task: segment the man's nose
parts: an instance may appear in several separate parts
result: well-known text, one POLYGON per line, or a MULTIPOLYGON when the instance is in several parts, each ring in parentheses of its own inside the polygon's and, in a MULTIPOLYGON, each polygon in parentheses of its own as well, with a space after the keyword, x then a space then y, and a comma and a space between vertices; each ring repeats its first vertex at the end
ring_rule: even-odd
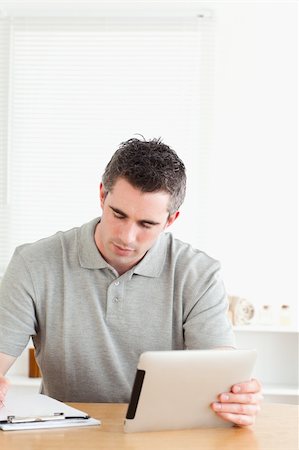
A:
POLYGON ((122 241, 124 245, 128 246, 136 241, 137 233, 137 228, 136 224, 128 223, 127 224, 123 224, 123 225, 121 228, 120 238, 122 241))

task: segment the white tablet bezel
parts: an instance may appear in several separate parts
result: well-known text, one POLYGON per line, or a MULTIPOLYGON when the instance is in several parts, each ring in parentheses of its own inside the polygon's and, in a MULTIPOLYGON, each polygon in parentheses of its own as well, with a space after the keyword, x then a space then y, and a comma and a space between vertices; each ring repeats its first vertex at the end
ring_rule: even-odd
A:
POLYGON ((210 406, 220 393, 229 391, 233 384, 251 379, 253 370, 257 355, 256 350, 224 350, 192 350, 154 351, 141 354, 138 364, 130 402, 128 408, 124 428, 126 432, 151 431, 178 429, 187 429, 203 427, 227 427, 233 425, 223 420, 212 410, 210 406))

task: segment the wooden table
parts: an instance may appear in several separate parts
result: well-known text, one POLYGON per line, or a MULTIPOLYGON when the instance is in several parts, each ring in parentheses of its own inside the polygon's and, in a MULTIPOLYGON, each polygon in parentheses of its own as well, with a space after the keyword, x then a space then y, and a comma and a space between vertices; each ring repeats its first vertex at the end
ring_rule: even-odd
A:
POLYGON ((298 450, 298 409, 297 405, 271 404, 264 404, 255 425, 251 428, 240 428, 234 427, 230 428, 204 429, 125 434, 123 430, 123 421, 127 408, 126 404, 96 404, 74 403, 70 405, 86 412, 95 418, 101 419, 103 425, 83 428, 20 431, 6 432, 0 431, 0 450, 83 450, 108 449, 119 450, 125 449, 132 450, 160 450, 175 449, 186 450, 191 449, 208 450, 298 450))

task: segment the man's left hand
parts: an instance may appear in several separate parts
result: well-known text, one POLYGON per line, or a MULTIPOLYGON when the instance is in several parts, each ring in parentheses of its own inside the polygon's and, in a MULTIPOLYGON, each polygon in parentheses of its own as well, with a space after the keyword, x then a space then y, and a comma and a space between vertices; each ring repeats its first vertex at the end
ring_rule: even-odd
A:
POLYGON ((220 417, 241 427, 254 425, 256 416, 260 410, 260 402, 263 398, 261 390, 261 385, 257 379, 253 379, 251 380, 233 385, 230 392, 219 394, 217 402, 212 403, 211 407, 220 417))

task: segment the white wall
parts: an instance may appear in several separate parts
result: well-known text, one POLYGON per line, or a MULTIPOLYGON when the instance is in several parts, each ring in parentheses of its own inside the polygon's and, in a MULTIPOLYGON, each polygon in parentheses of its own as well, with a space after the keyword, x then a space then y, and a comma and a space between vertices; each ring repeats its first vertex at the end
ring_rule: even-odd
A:
POLYGON ((230 2, 172 1, 126 1, 120 2, 68 0, 45 2, 2 0, 3 10, 12 15, 67 15, 80 16, 93 14, 120 15, 164 15, 186 16, 197 13, 201 9, 210 9, 215 18, 215 79, 210 81, 211 93, 214 87, 214 102, 203 105, 212 122, 207 129, 200 130, 204 137, 204 179, 201 184, 195 182, 197 172, 191 155, 185 156, 189 136, 183 136, 178 151, 186 161, 189 178, 189 189, 181 217, 173 227, 174 233, 222 261, 224 281, 230 294, 245 297, 256 305, 272 304, 277 313, 281 303, 291 304, 292 315, 297 317, 296 265, 297 233, 296 194, 296 132, 297 70, 296 59, 297 1, 238 1, 230 2), (205 186, 205 192, 194 191, 191 187, 201 185, 205 186))
POLYGON ((216 62, 215 123, 215 142, 213 156, 211 160, 211 181, 217 179, 217 184, 211 190, 211 203, 222 219, 217 223, 211 212, 212 234, 216 241, 210 241, 212 251, 217 252, 222 261, 228 286, 234 293, 241 294, 257 303, 271 303, 277 306, 283 303, 291 304, 294 312, 297 304, 296 285, 297 268, 296 263, 297 216, 296 211, 296 104, 297 97, 296 24, 295 4, 286 2, 260 2, 260 4, 232 5, 227 12, 223 6, 219 11, 217 34, 218 40, 216 62))
MULTIPOLYGON (((257 305, 272 304, 276 313, 282 303, 291 304, 293 317, 297 316, 296 267, 297 234, 296 195, 296 126, 297 76, 296 29, 297 25, 296 2, 230 2, 214 3, 216 20, 215 65, 214 123, 210 156, 208 164, 208 208, 205 204, 201 223, 196 225, 199 231, 194 243, 222 261, 224 277, 229 293, 247 298, 257 305)), ((187 227, 179 233, 188 235, 189 219, 187 227)), ((193 197, 194 208, 201 208, 193 197)))

